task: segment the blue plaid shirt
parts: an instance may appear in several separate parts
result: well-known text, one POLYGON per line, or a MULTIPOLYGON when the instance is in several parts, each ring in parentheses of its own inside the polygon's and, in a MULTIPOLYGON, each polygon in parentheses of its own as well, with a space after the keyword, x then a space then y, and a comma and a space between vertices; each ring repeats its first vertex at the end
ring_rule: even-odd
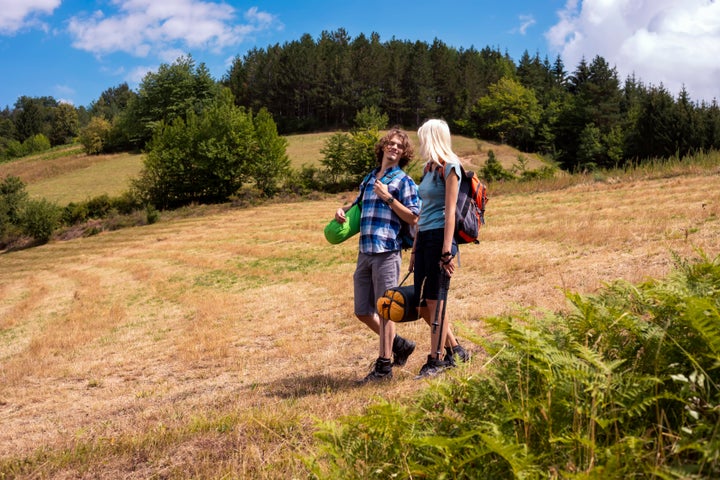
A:
MULTIPOLYGON (((402 248, 398 239, 401 226, 401 220, 384 201, 376 195, 373 188, 378 168, 375 168, 360 186, 361 190, 356 202, 362 198, 362 211, 360 225, 359 252, 365 254, 371 254, 398 251, 402 248)), ((385 171, 381 180, 388 185, 388 191, 394 198, 412 211, 414 215, 419 215, 420 203, 417 184, 398 166, 394 166, 385 171)))

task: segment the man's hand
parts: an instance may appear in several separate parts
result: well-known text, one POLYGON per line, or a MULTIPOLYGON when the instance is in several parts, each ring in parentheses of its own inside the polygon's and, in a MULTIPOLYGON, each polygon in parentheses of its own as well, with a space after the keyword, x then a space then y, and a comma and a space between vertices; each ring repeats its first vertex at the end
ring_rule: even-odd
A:
POLYGON ((379 181, 376 181, 373 188, 376 195, 382 200, 387 202, 392 195, 389 193, 387 185, 379 181))
POLYGON ((338 223, 343 224, 346 220, 345 210, 341 207, 336 211, 335 215, 335 219, 338 223))

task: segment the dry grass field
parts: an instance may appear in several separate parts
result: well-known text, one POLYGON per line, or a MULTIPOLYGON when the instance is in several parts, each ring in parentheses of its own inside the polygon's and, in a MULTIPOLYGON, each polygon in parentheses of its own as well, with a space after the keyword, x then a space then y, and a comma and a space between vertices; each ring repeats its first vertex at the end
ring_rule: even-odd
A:
MULTIPOLYGON (((333 247, 325 242, 322 229, 337 207, 350 199, 350 193, 311 201, 240 209, 220 208, 201 216, 162 220, 157 223, 0 255, 0 478, 307 478, 306 470, 299 458, 312 445, 315 422, 357 412, 379 399, 404 399, 426 388, 427 382, 413 380, 429 348, 429 329, 419 322, 399 325, 399 332, 419 343, 416 352, 390 383, 358 387, 354 382, 368 372, 377 354, 377 340, 352 315, 352 278, 357 241, 333 247)), ((605 282, 620 278, 635 282, 664 275, 671 268, 673 251, 686 258, 701 249, 713 257, 720 253, 720 167, 666 178, 591 181, 548 192, 491 193, 481 244, 461 247, 461 268, 452 281, 448 314, 460 338, 472 349, 468 336, 484 336, 483 318, 509 313, 520 306, 554 310, 566 308, 563 289, 590 294, 605 282)), ((485 358, 480 355, 457 371, 482 375, 485 358)))

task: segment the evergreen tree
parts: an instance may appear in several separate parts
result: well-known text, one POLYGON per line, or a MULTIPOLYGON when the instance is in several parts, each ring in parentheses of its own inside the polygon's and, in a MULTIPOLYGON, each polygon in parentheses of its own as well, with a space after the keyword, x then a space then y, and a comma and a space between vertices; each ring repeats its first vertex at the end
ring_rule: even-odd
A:
MULTIPOLYGON (((558 123, 557 143, 559 152, 559 159, 566 168, 573 169, 586 160, 578 158, 579 143, 584 131, 589 124, 598 128, 601 138, 609 136, 611 131, 620 125, 620 107, 621 99, 616 69, 610 67, 602 57, 596 56, 589 66, 583 58, 577 69, 569 79, 568 90, 571 94, 571 101, 564 104, 558 123)), ((606 148, 605 152, 594 156, 599 167, 613 166, 606 148)))
POLYGON ((716 149, 720 149, 720 108, 716 100, 715 100, 709 105, 704 105, 701 110, 703 115, 704 139, 703 149, 707 150, 716 149))
POLYGON ((391 124, 403 125, 408 117, 414 118, 405 89, 405 76, 409 66, 410 52, 409 43, 394 39, 385 44, 387 55, 387 70, 383 86, 384 95, 382 109, 388 113, 391 124))
POLYGON ((111 122, 128 107, 130 101, 136 94, 131 90, 126 82, 117 86, 109 88, 102 92, 99 98, 95 101, 91 103, 89 110, 90 115, 94 117, 100 117, 111 122))
POLYGON ((435 38, 429 50, 433 79, 434 90, 433 95, 435 102, 436 116, 445 119, 449 122, 454 122, 462 117, 456 107, 458 103, 457 100, 460 89, 460 80, 458 74, 459 55, 458 51, 449 47, 439 39, 435 38))
POLYGON ((686 89, 683 86, 675 104, 674 112, 676 139, 675 138, 676 151, 681 157, 700 149, 705 142, 703 137, 705 133, 701 125, 702 121, 697 108, 692 102, 686 89))
POLYGON ((356 108, 361 109, 367 107, 380 107, 383 101, 382 80, 385 76, 388 67, 386 55, 377 33, 372 33, 369 40, 362 34, 355 38, 350 44, 351 68, 351 101, 356 108))
POLYGON ((430 117, 437 117, 438 110, 434 95, 433 71, 427 43, 417 41, 412 46, 410 51, 409 66, 405 74, 405 82, 404 90, 408 98, 409 113, 412 117, 412 123, 407 124, 419 127, 424 120, 430 117))
POLYGON ((651 87, 642 101, 640 111, 636 125, 637 135, 637 142, 634 150, 629 153, 634 157, 642 159, 656 157, 668 157, 676 154, 676 126, 673 120, 674 100, 661 84, 659 87, 651 87))

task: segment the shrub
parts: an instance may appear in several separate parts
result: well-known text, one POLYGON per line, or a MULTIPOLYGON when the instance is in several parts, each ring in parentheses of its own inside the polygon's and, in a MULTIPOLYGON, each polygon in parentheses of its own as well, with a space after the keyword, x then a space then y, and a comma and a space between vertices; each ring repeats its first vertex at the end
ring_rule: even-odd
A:
POLYGON ((386 113, 382 113, 377 106, 371 106, 369 107, 364 107, 356 113, 354 121, 355 128, 361 130, 381 130, 386 128, 389 122, 389 118, 386 113))
POLYGON ((284 192, 299 195, 304 195, 313 191, 318 191, 324 188, 324 180, 321 175, 321 170, 317 167, 310 165, 302 165, 300 171, 292 171, 286 178, 282 188, 284 192))
POLYGON ((19 222, 21 208, 23 204, 27 199, 28 195, 25 189, 25 183, 18 177, 8 175, 0 184, 0 223, 4 217, 7 222, 15 224, 19 222))
POLYGON ((61 216, 62 223, 66 225, 74 225, 85 221, 89 218, 89 214, 87 204, 86 202, 80 203, 71 202, 63 208, 61 216))
POLYGON ((16 158, 24 156, 27 153, 23 144, 17 140, 12 139, 7 142, 6 146, 5 155, 8 158, 16 158))
POLYGON ((20 223, 25 234, 42 243, 47 242, 51 237, 54 231, 59 225, 62 213, 61 208, 45 199, 38 200, 29 200, 24 204, 20 223))
POLYGON ((89 199, 86 204, 87 206, 88 217, 98 219, 106 217, 109 214, 113 207, 111 198, 107 194, 103 194, 89 199))
POLYGON ((328 181, 332 183, 337 183, 346 175, 349 170, 349 157, 348 153, 350 144, 352 140, 350 135, 345 133, 335 133, 326 140, 320 152, 323 156, 321 162, 328 177, 328 181))
POLYGON ((554 178, 557 171, 556 167, 548 166, 543 166, 536 170, 525 170, 521 173, 520 180, 525 181, 537 180, 542 179, 549 179, 554 178))
MULTIPOLYGON (((162 122, 157 126, 145 160, 143 172, 133 186, 142 198, 159 208, 174 208, 192 203, 212 203, 225 201, 238 190, 251 175, 252 165, 258 162, 263 163, 270 160, 259 157, 258 152, 278 152, 278 145, 260 145, 257 138, 252 114, 234 105, 231 95, 226 91, 226 95, 219 97, 214 104, 199 114, 188 111, 185 119, 177 118, 169 125, 162 122)), ((270 182, 264 177, 260 183, 267 187, 270 182)))
POLYGON ((481 176, 487 181, 497 181, 510 180, 514 178, 514 175, 510 172, 504 169, 496 157, 493 150, 489 150, 488 154, 488 158, 485 164, 480 171, 481 176))
POLYGON ((41 134, 37 134, 26 139, 23 144, 24 155, 28 155, 48 150, 52 147, 49 139, 45 135, 41 134))
POLYGON ((4 248, 9 243, 21 235, 20 221, 23 206, 27 200, 28 195, 25 189, 25 184, 18 177, 8 176, 0 183, 0 248, 4 248))
POLYGON ((136 192, 128 191, 117 197, 111 197, 106 194, 100 195, 89 199, 83 202, 72 202, 63 208, 61 218, 63 224, 68 225, 73 225, 81 223, 91 219, 101 219, 106 218, 112 214, 129 215, 146 208, 142 201, 136 196, 136 192))
POLYGON ((336 133, 327 140, 321 151, 324 156, 321 162, 328 177, 328 188, 333 191, 333 185, 351 185, 356 186, 368 172, 376 166, 374 147, 379 140, 379 133, 375 128, 369 129, 355 129, 350 134, 342 133, 336 133))
POLYGON ((80 130, 80 141, 86 153, 90 155, 99 154, 103 152, 110 137, 111 124, 103 118, 99 117, 93 117, 90 121, 87 126, 80 130))

